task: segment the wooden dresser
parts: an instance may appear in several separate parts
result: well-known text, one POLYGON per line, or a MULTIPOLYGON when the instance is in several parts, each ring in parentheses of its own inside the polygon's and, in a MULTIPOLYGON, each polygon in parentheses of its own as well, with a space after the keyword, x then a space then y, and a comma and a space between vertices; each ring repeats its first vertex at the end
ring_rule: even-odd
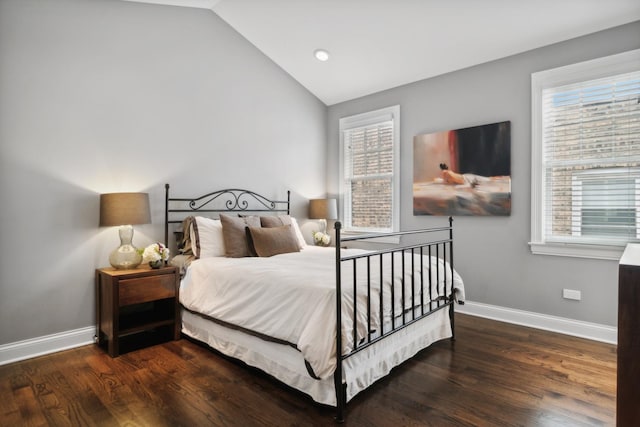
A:
POLYGON ((640 426, 640 244, 628 244, 619 263, 618 318, 617 376, 617 409, 616 414, 617 426, 623 427, 632 426, 640 426))

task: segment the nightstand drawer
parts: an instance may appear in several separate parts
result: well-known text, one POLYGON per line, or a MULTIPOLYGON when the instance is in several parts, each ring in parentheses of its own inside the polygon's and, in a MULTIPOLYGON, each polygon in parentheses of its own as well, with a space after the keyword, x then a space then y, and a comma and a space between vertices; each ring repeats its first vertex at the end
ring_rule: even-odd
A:
POLYGON ((119 301, 121 306, 142 303, 167 298, 171 298, 176 296, 175 283, 175 275, 161 275, 141 278, 120 280, 119 285, 119 301))

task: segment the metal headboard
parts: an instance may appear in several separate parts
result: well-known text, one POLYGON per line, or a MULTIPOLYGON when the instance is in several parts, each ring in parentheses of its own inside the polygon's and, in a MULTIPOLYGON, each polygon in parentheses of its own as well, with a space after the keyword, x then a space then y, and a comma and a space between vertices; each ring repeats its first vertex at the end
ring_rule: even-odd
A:
POLYGON ((194 198, 172 198, 169 194, 170 185, 166 183, 165 188, 165 245, 169 245, 169 224, 181 223, 188 215, 204 213, 246 212, 255 213, 262 212, 290 214, 290 191, 287 191, 287 201, 272 200, 252 191, 243 189, 225 189, 216 191, 194 198))

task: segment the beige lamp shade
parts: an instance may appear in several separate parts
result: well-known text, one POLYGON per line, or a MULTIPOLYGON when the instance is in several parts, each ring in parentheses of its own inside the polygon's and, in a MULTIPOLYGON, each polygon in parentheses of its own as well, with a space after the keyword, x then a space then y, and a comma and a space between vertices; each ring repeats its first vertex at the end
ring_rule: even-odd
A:
POLYGON ((109 193, 100 195, 100 226, 119 226, 124 225, 147 224, 151 222, 149 199, 148 193, 109 193))
POLYGON ((327 219, 332 220, 337 219, 337 206, 336 199, 311 199, 309 205, 309 219, 327 219))

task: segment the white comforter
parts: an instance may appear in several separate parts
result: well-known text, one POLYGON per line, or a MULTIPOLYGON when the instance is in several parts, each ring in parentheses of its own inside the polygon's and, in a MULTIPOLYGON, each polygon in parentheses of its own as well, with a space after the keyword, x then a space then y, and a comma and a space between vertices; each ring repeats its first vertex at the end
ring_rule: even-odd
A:
MULTIPOLYGON (((295 345, 318 377, 323 379, 332 376, 336 366, 335 347, 335 309, 335 250, 331 248, 307 247, 303 251, 264 258, 228 258, 220 257, 200 259, 192 262, 181 284, 180 301, 185 308, 242 328, 295 345)), ((342 264, 343 306, 343 354, 348 354, 353 348, 353 269, 351 261, 342 264)), ((357 312, 358 340, 366 336, 367 312, 366 261, 358 261, 358 287, 357 312)), ((371 329, 380 331, 379 301, 379 257, 373 257, 371 264, 371 329)), ((390 255, 384 256, 383 324, 392 318, 390 285, 391 267, 390 255)), ((440 277, 444 278, 445 264, 432 258, 432 299, 437 298, 436 286, 440 291, 440 296, 449 295, 452 280, 450 267, 446 267, 446 293, 443 280, 435 284, 435 263, 439 262, 440 277)), ((405 282, 405 310, 411 311, 413 301, 420 305, 419 273, 415 274, 415 298, 411 298, 413 285, 407 274, 405 282)), ((458 301, 464 299, 463 282, 454 270, 453 283, 458 301)), ((396 284, 394 313, 397 318, 402 312, 401 285, 396 284)), ((401 279, 401 255, 396 253, 395 264, 396 282, 401 279)), ((425 306, 429 307, 428 280, 425 272, 425 306)), ((359 249, 342 250, 343 256, 364 252, 359 249)), ((407 254, 405 260, 407 271, 411 271, 411 255, 407 254)), ((419 256, 415 255, 415 270, 420 270, 419 256)))

